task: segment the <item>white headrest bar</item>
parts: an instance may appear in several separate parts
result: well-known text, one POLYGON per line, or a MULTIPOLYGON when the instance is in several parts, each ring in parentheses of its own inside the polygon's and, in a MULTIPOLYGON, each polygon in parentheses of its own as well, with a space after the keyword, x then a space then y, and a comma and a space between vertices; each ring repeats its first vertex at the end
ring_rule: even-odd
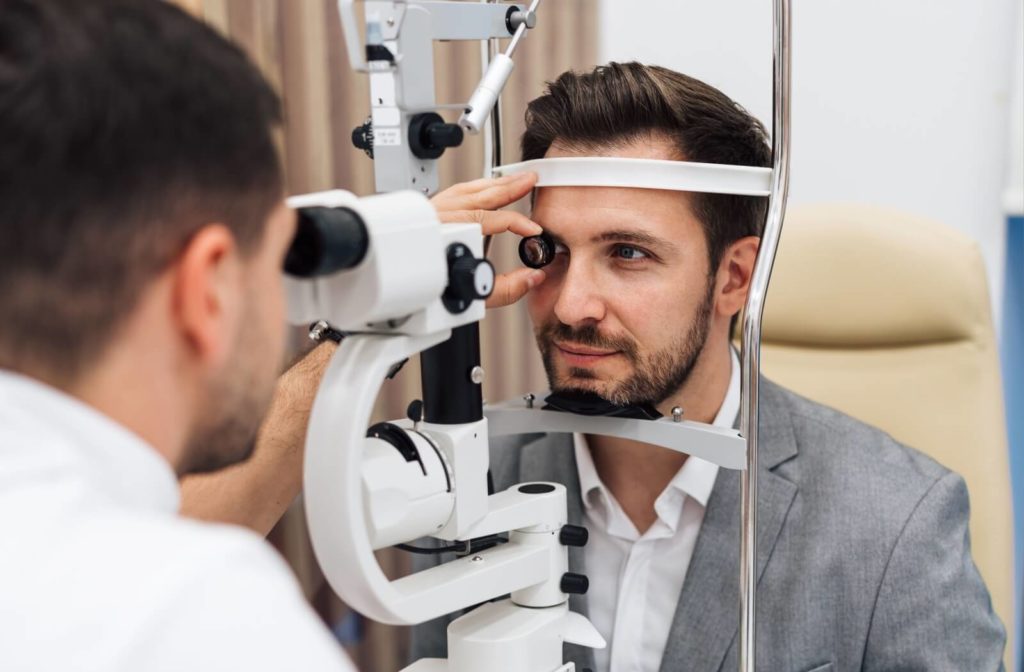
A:
POLYGON ((526 172, 535 172, 538 176, 537 186, 588 186, 641 188, 757 196, 769 196, 772 172, 770 168, 662 160, 607 157, 563 157, 528 161, 494 168, 493 175, 497 177, 526 172))

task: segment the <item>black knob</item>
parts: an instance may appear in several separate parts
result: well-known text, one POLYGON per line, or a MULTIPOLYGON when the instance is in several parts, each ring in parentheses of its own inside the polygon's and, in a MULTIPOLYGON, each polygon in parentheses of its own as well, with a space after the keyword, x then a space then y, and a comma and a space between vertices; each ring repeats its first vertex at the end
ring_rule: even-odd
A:
POLYGON ((495 272, 493 267, 487 259, 477 259, 467 255, 455 261, 450 272, 450 285, 459 296, 470 300, 487 299, 493 291, 495 279, 495 272))
POLYGON ((458 124, 442 123, 436 123, 428 126, 426 132, 430 145, 443 148, 456 147, 462 144, 464 136, 463 130, 458 124))
POLYGON ((422 421, 423 415, 423 401, 418 399, 411 401, 407 408, 407 417, 415 423, 422 421))
POLYGON ((422 159, 437 159, 443 154, 446 148, 459 146, 463 140, 463 130, 456 124, 447 124, 439 114, 432 112, 416 114, 410 121, 409 130, 409 146, 415 157, 422 159))
POLYGON ((455 314, 465 311, 474 300, 485 299, 493 292, 495 281, 495 270, 487 259, 476 259, 469 248, 459 242, 449 247, 448 253, 449 273, 448 285, 443 294, 442 299, 449 311, 455 314))
POLYGON ((561 528, 559 535, 559 540, 562 545, 573 547, 582 547, 586 545, 588 541, 589 535, 587 528, 575 525, 567 524, 561 528))
POLYGON ((372 121, 368 119, 365 123, 352 130, 352 142, 355 147, 364 151, 371 159, 374 157, 373 150, 373 143, 374 137, 372 121))
POLYGON ((588 591, 589 585, 589 580, 585 575, 569 572, 562 575, 560 583, 560 588, 563 593, 570 594, 584 594, 588 591))

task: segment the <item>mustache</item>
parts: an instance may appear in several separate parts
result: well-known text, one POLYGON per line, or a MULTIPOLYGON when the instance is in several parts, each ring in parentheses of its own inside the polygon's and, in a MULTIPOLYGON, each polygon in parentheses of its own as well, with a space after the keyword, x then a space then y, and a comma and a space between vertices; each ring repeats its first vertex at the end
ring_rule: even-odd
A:
POLYGON ((555 341, 567 341, 581 345, 606 350, 613 350, 618 351, 632 361, 637 361, 638 347, 634 340, 625 336, 613 336, 602 334, 595 325, 587 325, 575 327, 556 321, 543 325, 537 332, 538 339, 546 348, 550 348, 555 341))

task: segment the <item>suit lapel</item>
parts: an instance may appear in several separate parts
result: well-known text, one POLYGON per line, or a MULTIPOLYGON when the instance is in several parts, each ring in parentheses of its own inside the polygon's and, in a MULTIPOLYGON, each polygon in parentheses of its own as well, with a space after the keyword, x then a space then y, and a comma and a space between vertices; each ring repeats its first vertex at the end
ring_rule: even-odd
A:
MULTIPOLYGON (((739 606, 740 472, 722 469, 719 473, 709 502, 676 610, 662 662, 661 672, 714 672, 719 669, 738 632, 739 606)), ((785 399, 771 383, 762 380, 760 407, 757 530, 757 575, 759 581, 764 572, 797 490, 796 485, 771 471, 779 465, 797 455, 797 448, 785 399)))
MULTIPOLYGON (((521 451, 519 481, 548 481, 565 485, 567 492, 567 519, 570 524, 583 525, 583 510, 578 473, 574 452, 572 434, 548 434, 524 446, 521 451)), ((572 644, 565 644, 566 656, 577 663, 577 670, 595 667, 593 649, 572 644)), ((585 575, 584 548, 570 546, 569 551, 569 571, 585 575)), ((588 614, 586 595, 570 595, 570 609, 584 615, 588 614)))

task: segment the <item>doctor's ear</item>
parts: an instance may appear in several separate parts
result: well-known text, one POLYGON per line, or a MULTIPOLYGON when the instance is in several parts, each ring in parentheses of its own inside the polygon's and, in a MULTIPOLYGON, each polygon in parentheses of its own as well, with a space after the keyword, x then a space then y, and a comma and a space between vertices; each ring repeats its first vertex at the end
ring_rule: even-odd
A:
POLYGON ((727 317, 738 314, 745 304, 761 239, 756 236, 748 236, 735 241, 725 249, 719 262, 716 278, 717 295, 716 306, 717 312, 727 317))
POLYGON ((173 266, 173 299, 172 312, 175 325, 195 357, 207 365, 220 366, 229 356, 229 348, 239 327, 242 311, 244 282, 242 265, 235 238, 229 229, 221 224, 209 224, 193 235, 173 266))

